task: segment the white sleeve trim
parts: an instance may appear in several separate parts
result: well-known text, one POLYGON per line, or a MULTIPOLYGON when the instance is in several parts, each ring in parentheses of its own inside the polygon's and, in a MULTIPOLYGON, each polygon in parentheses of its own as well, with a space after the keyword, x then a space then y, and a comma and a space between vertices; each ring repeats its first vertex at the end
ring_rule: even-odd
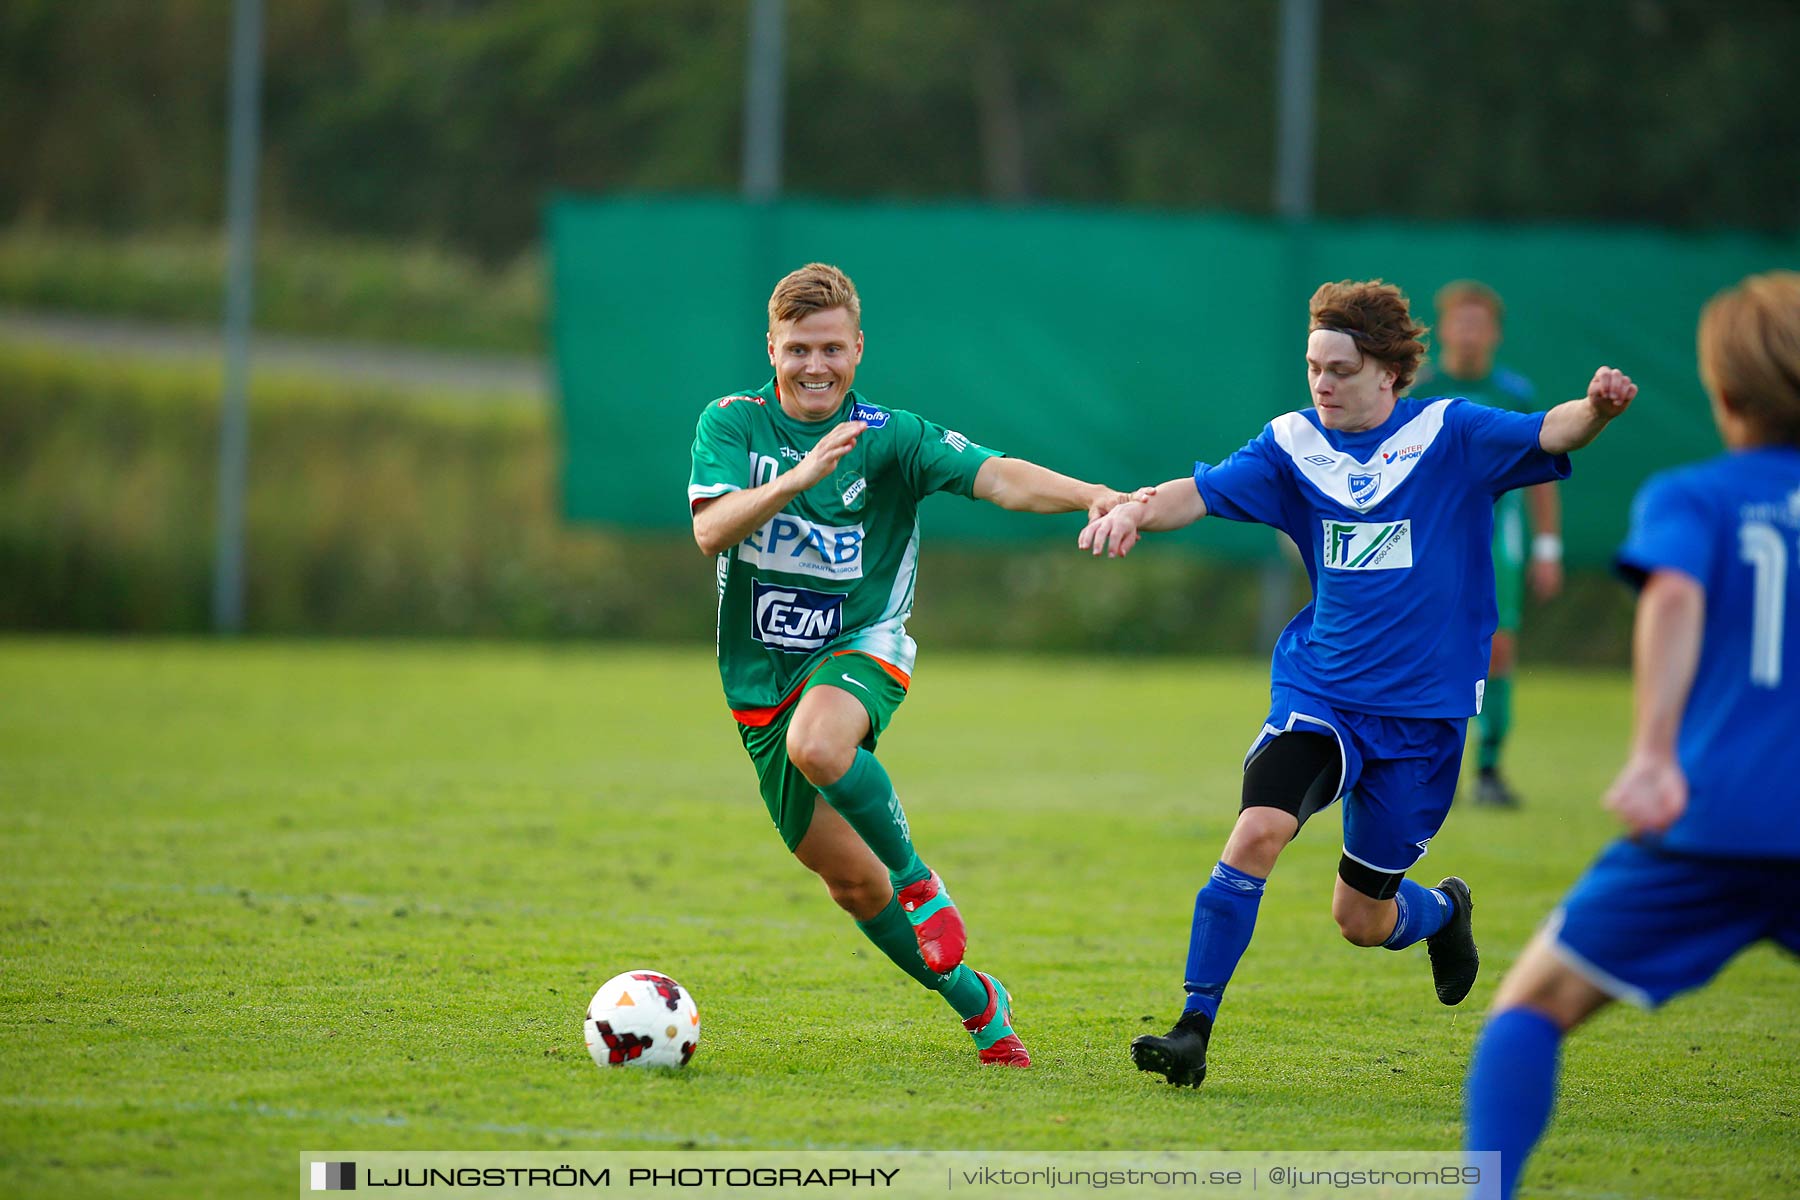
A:
POLYGON ((742 490, 739 485, 728 483, 709 485, 690 485, 687 490, 690 506, 698 500, 715 498, 727 493, 742 490))

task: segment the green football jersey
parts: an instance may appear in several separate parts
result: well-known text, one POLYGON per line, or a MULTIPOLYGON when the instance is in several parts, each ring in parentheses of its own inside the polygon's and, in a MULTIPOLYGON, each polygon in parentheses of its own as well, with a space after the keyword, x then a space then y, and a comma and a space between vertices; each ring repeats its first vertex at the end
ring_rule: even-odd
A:
MULTIPOLYGON (((1526 377, 1502 367, 1494 367, 1484 379, 1472 380, 1454 378, 1432 363, 1424 369, 1409 394, 1424 399, 1462 397, 1482 405, 1523 413, 1536 411, 1535 390, 1526 377)), ((1514 572, 1521 570, 1525 561, 1525 510, 1521 491, 1513 490, 1502 494, 1496 501, 1495 528, 1493 549, 1497 565, 1514 572)))
POLYGON ((1535 389, 1525 377, 1505 368, 1495 366, 1484 379, 1466 380, 1450 376, 1434 364, 1427 364, 1408 394, 1423 399, 1462 397, 1479 404, 1515 412, 1535 412, 1535 389))
POLYGON ((727 702, 739 714, 777 706, 830 653, 863 651, 910 675, 917 647, 904 628, 913 604, 919 542, 918 501, 935 492, 950 491, 970 498, 981 463, 999 453, 907 411, 877 407, 852 390, 837 414, 818 422, 797 421, 781 410, 773 380, 757 392, 728 395, 707 405, 698 419, 688 493, 690 503, 765 484, 792 467, 841 421, 856 419, 869 426, 830 477, 813 486, 717 560, 718 606, 716 648, 727 702))

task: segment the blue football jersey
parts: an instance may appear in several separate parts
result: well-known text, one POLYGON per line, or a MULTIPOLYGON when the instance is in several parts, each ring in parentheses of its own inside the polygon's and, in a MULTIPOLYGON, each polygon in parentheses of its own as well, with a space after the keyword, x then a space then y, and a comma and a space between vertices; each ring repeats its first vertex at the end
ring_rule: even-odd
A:
POLYGON ((1689 785, 1689 807, 1661 840, 1670 849, 1706 854, 1800 858, 1800 448, 1772 447, 1735 452, 1652 476, 1634 502, 1630 532, 1616 559, 1621 573, 1638 584, 1655 570, 1675 569, 1698 581, 1706 591, 1703 639, 1695 678, 1681 721, 1676 752, 1689 785))
POLYGON ((1211 515, 1277 527, 1295 541, 1313 586, 1313 599, 1286 626, 1273 653, 1272 683, 1313 693, 1342 708, 1374 714, 1459 718, 1478 712, 1497 616, 1491 546, 1494 499, 1504 491, 1568 476, 1569 459, 1544 453, 1537 443, 1544 415, 1512 413, 1459 399, 1419 400, 1404 397, 1381 427, 1356 433, 1326 430, 1312 408, 1279 416, 1245 446, 1217 465, 1196 463, 1194 479, 1211 515))

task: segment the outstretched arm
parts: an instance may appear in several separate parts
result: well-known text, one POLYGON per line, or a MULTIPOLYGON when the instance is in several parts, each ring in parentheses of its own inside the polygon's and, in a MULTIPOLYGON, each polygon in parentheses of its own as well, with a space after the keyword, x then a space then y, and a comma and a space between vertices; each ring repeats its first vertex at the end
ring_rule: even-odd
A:
POLYGON ((1594 440, 1610 421, 1623 413, 1637 393, 1637 386, 1622 372, 1604 365, 1595 374, 1585 397, 1563 403, 1547 412, 1541 427, 1539 441, 1541 449, 1550 454, 1565 454, 1584 447, 1594 440))
POLYGON ((1697 669, 1705 610, 1704 588, 1690 576, 1674 570, 1657 570, 1649 577, 1639 596, 1634 632, 1634 725, 1630 758, 1606 794, 1605 803, 1635 834, 1665 831, 1685 810, 1688 786, 1676 758, 1676 736, 1697 669))
POLYGON ((1193 478, 1189 476, 1158 486, 1148 498, 1121 504, 1090 522, 1078 537, 1078 548, 1091 550, 1094 555, 1124 556, 1137 543, 1142 532, 1165 531, 1182 528, 1206 516, 1207 508, 1193 478))
POLYGON ((1530 575, 1533 588, 1539 600, 1548 600, 1560 592, 1563 583, 1560 497, 1554 482, 1535 485, 1527 491, 1527 501, 1531 512, 1534 536, 1532 541, 1530 575))
POLYGON ((994 457, 985 461, 978 470, 973 489, 974 497, 1010 511, 1045 513, 1085 511, 1093 518, 1129 500, 1131 496, 1097 484, 1092 484, 1063 475, 1022 459, 994 457))
POLYGON ((695 539, 702 552, 714 556, 737 544, 767 522, 792 499, 825 478, 854 445, 867 426, 858 420, 840 423, 823 437, 793 468, 758 487, 732 492, 701 502, 695 507, 692 520, 695 539))

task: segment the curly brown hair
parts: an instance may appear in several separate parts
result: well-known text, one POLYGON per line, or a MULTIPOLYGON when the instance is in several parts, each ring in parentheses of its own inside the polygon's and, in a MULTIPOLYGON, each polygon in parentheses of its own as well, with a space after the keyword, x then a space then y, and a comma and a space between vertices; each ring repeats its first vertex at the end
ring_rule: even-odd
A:
POLYGON ((1412 320, 1408 300, 1399 288, 1378 279, 1366 281, 1343 280, 1321 285, 1310 298, 1310 331, 1325 329, 1350 335, 1360 351, 1395 373, 1394 391, 1397 395, 1412 384, 1427 349, 1423 340, 1427 327, 1412 320))

